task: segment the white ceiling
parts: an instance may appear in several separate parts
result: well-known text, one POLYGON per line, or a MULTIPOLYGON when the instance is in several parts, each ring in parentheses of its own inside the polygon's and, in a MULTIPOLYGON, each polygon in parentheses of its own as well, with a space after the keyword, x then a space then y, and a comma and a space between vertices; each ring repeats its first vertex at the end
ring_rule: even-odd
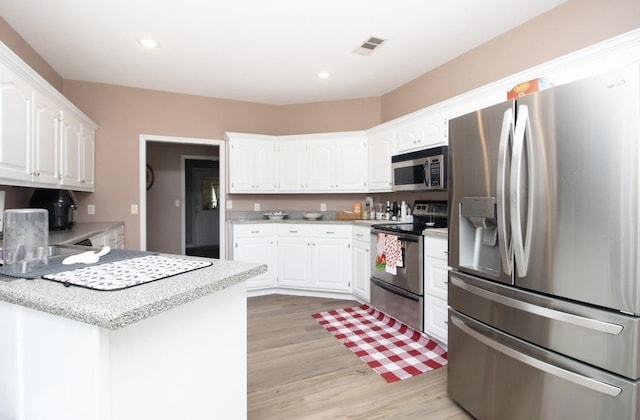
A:
POLYGON ((567 0, 169 0, 1 0, 0 14, 63 78, 278 105, 381 96, 473 48, 557 6, 567 0), (357 55, 352 52, 372 35, 387 41, 370 56, 357 55), (152 37, 161 45, 156 50, 145 50, 136 43, 141 37, 152 37), (316 73, 323 70, 332 72, 328 80, 318 80, 316 73))

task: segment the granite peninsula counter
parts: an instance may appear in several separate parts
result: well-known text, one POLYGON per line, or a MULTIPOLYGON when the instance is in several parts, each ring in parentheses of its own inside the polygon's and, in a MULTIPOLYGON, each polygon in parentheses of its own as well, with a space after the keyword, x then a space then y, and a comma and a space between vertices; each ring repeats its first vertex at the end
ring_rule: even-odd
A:
MULTIPOLYGON (((22 419, 109 420, 140 419, 213 418, 221 412, 229 419, 246 419, 246 280, 267 270, 265 265, 208 259, 213 265, 186 273, 117 291, 98 291, 40 279, 33 280, 0 278, 0 372, 0 418, 22 419)), ((166 257, 197 259, 204 258, 162 255, 166 257)))

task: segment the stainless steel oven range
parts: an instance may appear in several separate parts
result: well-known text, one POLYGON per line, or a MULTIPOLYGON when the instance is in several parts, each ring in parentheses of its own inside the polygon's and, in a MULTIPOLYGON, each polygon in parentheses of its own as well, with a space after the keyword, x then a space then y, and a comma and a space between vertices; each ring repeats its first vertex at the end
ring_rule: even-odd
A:
POLYGON ((423 309, 424 287, 424 273, 423 258, 424 238, 423 233, 425 229, 447 227, 447 201, 431 201, 417 200, 413 206, 413 223, 403 223, 377 224, 372 226, 371 235, 371 303, 373 307, 417 330, 424 331, 423 309))

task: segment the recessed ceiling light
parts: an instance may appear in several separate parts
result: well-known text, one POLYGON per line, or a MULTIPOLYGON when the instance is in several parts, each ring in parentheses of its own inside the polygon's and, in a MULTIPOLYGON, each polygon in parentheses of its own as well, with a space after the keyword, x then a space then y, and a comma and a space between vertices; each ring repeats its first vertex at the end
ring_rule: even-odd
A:
POLYGON ((319 79, 326 79, 330 78, 331 74, 327 71, 322 71, 316 74, 319 79))
POLYGON ((143 39, 139 39, 138 42, 140 45, 144 47, 149 49, 153 49, 158 47, 158 43, 154 40, 150 38, 145 38, 143 39))

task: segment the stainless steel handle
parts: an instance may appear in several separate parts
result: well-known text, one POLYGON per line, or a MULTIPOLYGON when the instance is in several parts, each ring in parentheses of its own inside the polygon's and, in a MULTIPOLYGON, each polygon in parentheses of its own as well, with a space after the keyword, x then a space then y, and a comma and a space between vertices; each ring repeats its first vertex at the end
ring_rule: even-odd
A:
POLYGON ((532 145, 529 113, 527 105, 519 105, 518 114, 514 134, 514 141, 511 171, 510 187, 511 193, 511 224, 514 256, 518 277, 524 277, 527 273, 531 249, 533 222, 534 213, 533 212, 535 192, 535 178, 532 173, 527 173, 528 190, 527 211, 526 215, 527 223, 524 239, 522 233, 522 221, 520 211, 522 196, 521 185, 523 157, 526 147, 527 155, 528 171, 533 171, 533 157, 534 151, 532 145))
POLYGON ((507 180, 506 178, 510 139, 513 137, 513 111, 510 109, 504 112, 503 117, 499 148, 496 198, 497 202, 497 219, 500 256, 503 270, 505 274, 511 275, 513 270, 512 249, 512 244, 509 235, 506 200, 505 196, 507 180))
POLYGON ((621 393, 622 389, 618 387, 586 377, 545 362, 515 350, 488 337, 476 331, 468 326, 460 319, 452 315, 451 320, 454 325, 465 333, 489 347, 520 362, 524 363, 537 369, 581 386, 612 397, 616 397, 621 393))
POLYGON ((508 306, 518 310, 526 312, 554 320, 571 324, 588 329, 613 335, 619 335, 623 329, 621 325, 597 320, 552 309, 525 302, 515 299, 497 294, 469 284, 451 274, 451 282, 454 286, 502 305, 508 306))

